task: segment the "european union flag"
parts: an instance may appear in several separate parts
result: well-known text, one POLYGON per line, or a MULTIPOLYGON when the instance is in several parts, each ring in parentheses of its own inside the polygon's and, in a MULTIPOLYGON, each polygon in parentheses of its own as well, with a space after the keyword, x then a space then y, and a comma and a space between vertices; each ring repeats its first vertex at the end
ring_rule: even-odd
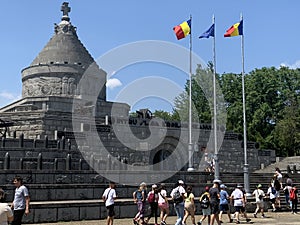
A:
POLYGON ((198 37, 201 38, 205 38, 214 37, 215 35, 214 29, 215 25, 216 24, 212 24, 211 27, 200 36, 198 37))

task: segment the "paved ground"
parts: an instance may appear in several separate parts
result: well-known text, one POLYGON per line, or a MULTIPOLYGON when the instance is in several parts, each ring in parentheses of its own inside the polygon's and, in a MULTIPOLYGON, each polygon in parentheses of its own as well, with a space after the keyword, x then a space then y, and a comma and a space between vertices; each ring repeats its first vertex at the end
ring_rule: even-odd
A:
MULTIPOLYGON (((268 225, 300 225, 300 214, 293 215, 293 214, 286 212, 278 213, 274 213, 270 212, 266 214, 267 218, 253 218, 253 214, 248 216, 253 220, 249 223, 245 223, 247 222, 242 217, 241 220, 241 224, 250 224, 261 225, 259 224, 268 225)), ((106 221, 104 220, 95 220, 91 221, 85 221, 67 222, 47 223, 38 225, 106 225, 106 221)), ((115 225, 132 225, 132 219, 115 219, 114 224, 115 225)), ((174 225, 175 223, 176 218, 174 217, 169 217, 167 221, 169 225, 174 225)), ((188 217, 187 223, 188 225, 192 225, 190 220, 188 217)), ((149 224, 153 225, 153 219, 151 219, 149 224)), ((223 224, 229 224, 225 219, 223 224)), ((199 220, 201 216, 196 216, 196 219, 199 220)), ((207 221, 202 224, 207 225, 207 221)), ((235 224, 236 223, 231 223, 231 224, 235 224)))

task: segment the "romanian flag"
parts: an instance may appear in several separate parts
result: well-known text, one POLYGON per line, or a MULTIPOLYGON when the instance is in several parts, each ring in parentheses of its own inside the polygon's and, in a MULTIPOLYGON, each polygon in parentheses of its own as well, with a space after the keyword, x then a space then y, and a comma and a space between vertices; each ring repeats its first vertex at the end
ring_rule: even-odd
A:
POLYGON ((184 38, 191 33, 191 19, 188 19, 190 20, 184 22, 179 25, 178 25, 173 28, 174 32, 175 33, 178 40, 182 39, 183 38, 184 38))
POLYGON ((241 22, 235 24, 228 29, 224 35, 224 37, 231 37, 236 36, 243 35, 243 20, 239 21, 241 22))

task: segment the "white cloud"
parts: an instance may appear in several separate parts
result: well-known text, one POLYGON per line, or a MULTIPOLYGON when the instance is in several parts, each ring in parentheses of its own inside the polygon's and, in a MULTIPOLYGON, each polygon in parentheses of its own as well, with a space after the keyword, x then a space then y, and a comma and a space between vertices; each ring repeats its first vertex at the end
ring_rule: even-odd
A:
POLYGON ((294 64, 282 63, 279 65, 282 67, 287 67, 291 69, 293 69, 300 68, 300 60, 297 60, 294 64))
POLYGON ((0 94, 0 107, 2 107, 15 101, 21 98, 21 96, 14 93, 12 93, 5 91, 1 91, 0 94))
POLYGON ((113 79, 108 79, 106 83, 106 87, 110 88, 111 90, 117 87, 122 86, 122 84, 120 80, 115 78, 111 78, 113 79))

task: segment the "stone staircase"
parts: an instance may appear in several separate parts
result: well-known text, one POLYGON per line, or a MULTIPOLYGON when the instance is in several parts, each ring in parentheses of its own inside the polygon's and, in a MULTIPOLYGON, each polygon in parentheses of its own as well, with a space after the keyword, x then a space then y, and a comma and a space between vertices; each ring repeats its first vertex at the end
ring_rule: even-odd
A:
POLYGON ((254 173, 274 173, 276 167, 278 167, 282 172, 286 172, 287 170, 287 168, 289 165, 292 170, 295 166, 298 171, 300 170, 300 156, 295 156, 293 157, 289 157, 283 158, 283 159, 272 164, 262 169, 254 171, 254 173))

